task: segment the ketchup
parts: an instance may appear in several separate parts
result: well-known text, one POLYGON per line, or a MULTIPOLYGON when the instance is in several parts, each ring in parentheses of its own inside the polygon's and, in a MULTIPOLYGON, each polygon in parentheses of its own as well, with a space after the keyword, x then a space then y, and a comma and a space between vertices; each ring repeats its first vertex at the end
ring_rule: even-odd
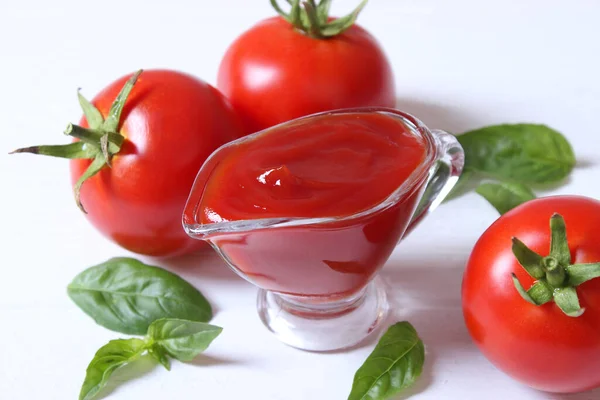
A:
POLYGON ((213 170, 212 176, 206 187, 200 206, 204 210, 203 223, 278 217, 326 217, 351 215, 368 209, 384 200, 407 179, 424 158, 424 145, 422 139, 412 134, 402 122, 382 114, 357 114, 324 115, 306 124, 301 121, 268 131, 253 139, 240 144, 213 170))
POLYGON ((370 209, 384 201, 402 185, 424 160, 426 151, 424 139, 416 135, 399 119, 383 113, 349 113, 325 114, 284 124, 239 141, 216 152, 208 162, 213 166, 205 183, 197 211, 197 220, 203 224, 269 218, 316 218, 338 217, 336 221, 304 225, 260 229, 251 231, 220 233, 210 239, 242 275, 265 289, 293 295, 319 297, 345 297, 363 288, 388 258, 409 222, 424 184, 424 176, 401 200, 386 208, 360 217, 346 218, 370 209))

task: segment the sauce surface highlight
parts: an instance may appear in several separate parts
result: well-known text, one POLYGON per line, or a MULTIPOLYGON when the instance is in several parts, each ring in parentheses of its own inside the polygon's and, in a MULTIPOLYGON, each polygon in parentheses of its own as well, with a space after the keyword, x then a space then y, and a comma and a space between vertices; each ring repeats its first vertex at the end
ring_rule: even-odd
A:
POLYGON ((384 114, 348 113, 321 116, 289 123, 237 144, 218 160, 204 189, 199 209, 201 222, 205 223, 279 217, 330 217, 351 215, 368 209, 386 199, 404 182, 423 160, 425 156, 425 145, 422 138, 416 136, 399 120, 384 114))

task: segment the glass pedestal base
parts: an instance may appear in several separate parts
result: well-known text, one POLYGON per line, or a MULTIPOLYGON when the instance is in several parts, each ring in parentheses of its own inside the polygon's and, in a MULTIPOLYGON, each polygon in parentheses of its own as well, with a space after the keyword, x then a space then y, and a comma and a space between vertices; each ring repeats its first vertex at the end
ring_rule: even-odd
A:
POLYGON ((257 301, 257 306, 260 318, 266 327, 277 336, 279 340, 290 346, 309 351, 328 351, 346 348, 356 345, 377 329, 384 320, 388 310, 388 305, 384 286, 381 280, 377 277, 360 292, 350 298, 331 303, 322 303, 318 304, 304 302, 300 299, 277 294, 264 290, 259 290, 257 301))

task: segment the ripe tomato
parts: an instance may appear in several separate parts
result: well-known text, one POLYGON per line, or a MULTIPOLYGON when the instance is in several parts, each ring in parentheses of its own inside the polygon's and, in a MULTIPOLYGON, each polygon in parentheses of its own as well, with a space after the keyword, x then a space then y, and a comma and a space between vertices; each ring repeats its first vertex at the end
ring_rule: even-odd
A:
POLYGON ((98 94, 90 104, 81 94, 79 99, 85 114, 79 126, 70 124, 65 133, 75 138, 72 144, 57 146, 34 146, 15 150, 15 153, 27 152, 71 159, 71 175, 78 206, 87 213, 88 218, 102 233, 130 251, 151 256, 171 256, 183 254, 197 249, 203 243, 188 237, 181 226, 181 215, 194 179, 201 165, 216 148, 243 135, 242 125, 228 102, 215 88, 189 75, 169 70, 145 71, 140 77, 141 71, 115 81, 98 94))
POLYGON ((314 38, 303 32, 281 17, 274 17, 262 21, 240 36, 228 49, 220 65, 217 87, 231 102, 242 118, 248 133, 257 131, 302 116, 335 109, 373 106, 394 107, 396 102, 393 74, 390 65, 378 43, 366 30, 354 24, 342 33, 323 39, 314 38))
MULTIPOLYGON (((198 249, 200 242, 188 237, 181 226, 181 214, 196 174, 207 157, 217 148, 227 142, 242 136, 242 128, 238 118, 225 98, 213 87, 189 75, 169 70, 149 70, 141 74, 127 99, 121 116, 120 133, 126 138, 120 152, 112 158, 112 168, 105 167, 81 186, 81 202, 86 209, 88 218, 96 228, 123 247, 137 253, 154 256, 174 256, 198 249)), ((106 119, 114 99, 130 76, 125 76, 110 84, 95 97, 92 102, 106 119)), ((74 185, 90 164, 90 159, 73 159, 71 163, 71 176, 74 185)), ((87 120, 83 118, 80 125, 87 127, 87 120)))
MULTIPOLYGON (((555 212, 565 218, 567 243, 563 254, 571 258, 570 264, 600 262, 600 201, 578 196, 557 196, 532 200, 510 211, 498 219, 480 238, 474 248, 465 271, 462 290, 462 304, 467 327, 475 343, 486 357, 498 368, 514 378, 536 389, 553 392, 579 392, 600 386, 600 278, 588 280, 575 288, 581 307, 586 310, 578 317, 567 316, 559 307, 553 294, 563 286, 550 286, 550 301, 540 306, 528 302, 519 294, 511 277, 512 272, 525 289, 530 288, 536 281, 517 260, 511 249, 511 238, 516 237, 530 249, 547 259, 555 258, 549 250, 551 234, 548 221, 555 212)), ((562 284, 568 286, 575 276, 573 271, 562 284)))

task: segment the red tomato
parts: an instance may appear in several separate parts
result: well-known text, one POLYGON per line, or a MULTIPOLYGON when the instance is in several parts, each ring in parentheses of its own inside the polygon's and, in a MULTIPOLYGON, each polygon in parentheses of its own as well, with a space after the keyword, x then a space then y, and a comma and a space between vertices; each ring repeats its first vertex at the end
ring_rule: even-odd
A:
POLYGON ((336 36, 325 39, 316 39, 300 32, 280 16, 262 21, 240 36, 229 48, 220 65, 217 86, 240 114, 249 133, 257 131, 299 117, 328 110, 371 106, 394 107, 396 102, 392 70, 382 50, 374 38, 364 29, 356 25, 336 36))
POLYGON ((549 255, 550 234, 549 221, 554 212, 564 216, 572 264, 600 262, 600 201, 578 196, 555 196, 530 201, 512 210, 501 217, 481 236, 470 257, 464 276, 462 292, 462 304, 467 327, 474 341, 486 357, 498 368, 514 378, 534 388, 551 392, 578 392, 600 387, 600 277, 590 280, 576 287, 581 306, 586 310, 580 317, 569 317, 562 312, 554 301, 539 306, 526 302, 517 291, 511 277, 513 272, 526 290, 535 282, 518 262, 511 250, 511 238, 516 237, 532 250, 543 256, 549 255))
MULTIPOLYGON (((81 201, 87 212, 87 216, 96 228, 123 247, 137 253, 154 256, 172 256, 190 252, 198 248, 202 242, 189 238, 182 228, 181 217, 186 200, 197 172, 207 157, 217 148, 227 142, 242 136, 242 127, 228 102, 215 88, 189 75, 169 70, 151 70, 142 73, 126 101, 121 117, 120 132, 126 139, 119 153, 112 158, 112 168, 106 167, 83 184, 81 191, 81 201)), ((111 105, 129 77, 125 76, 112 83, 97 95, 92 102, 106 118, 111 105)), ((74 184, 91 163, 88 159, 71 160, 71 176, 74 184)), ((84 117, 81 122, 81 126, 88 127, 84 117)))

